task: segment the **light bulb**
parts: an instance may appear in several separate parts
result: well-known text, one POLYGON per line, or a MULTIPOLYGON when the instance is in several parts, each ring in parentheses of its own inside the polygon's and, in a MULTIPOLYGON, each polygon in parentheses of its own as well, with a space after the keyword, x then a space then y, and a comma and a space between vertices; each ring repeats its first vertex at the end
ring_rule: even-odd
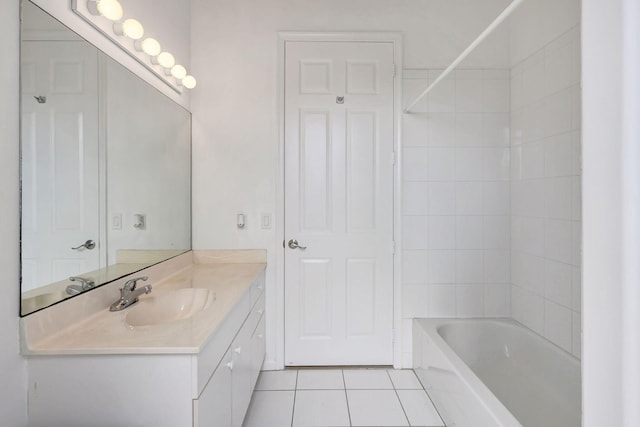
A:
POLYGON ((112 21, 116 21, 120 20, 123 16, 123 9, 121 5, 118 0, 90 0, 87 2, 87 6, 90 12, 95 15, 100 15, 112 21))
POLYGON ((175 59, 173 55, 171 53, 167 52, 162 52, 156 57, 154 62, 156 62, 165 68, 169 68, 173 67, 175 63, 175 59))
POLYGON ((188 89, 193 89, 196 85, 196 80, 193 76, 189 75, 186 75, 182 80, 182 85, 188 89))
POLYGON ((144 29, 141 23, 135 19, 130 18, 126 20, 122 23, 122 33, 126 36, 134 40, 140 39, 144 34, 144 29))
POLYGON ((150 38, 146 38, 140 43, 141 49, 145 53, 150 56, 157 56, 161 51, 161 47, 159 43, 156 39, 150 38))
POLYGON ((171 75, 177 79, 183 79, 187 74, 186 70, 183 66, 178 64, 171 68, 171 75))

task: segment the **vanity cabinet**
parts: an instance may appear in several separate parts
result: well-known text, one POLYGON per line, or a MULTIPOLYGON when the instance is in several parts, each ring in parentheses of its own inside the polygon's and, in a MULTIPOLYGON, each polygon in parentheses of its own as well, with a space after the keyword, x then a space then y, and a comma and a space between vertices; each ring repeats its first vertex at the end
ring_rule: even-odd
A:
MULTIPOLYGON (((127 343, 116 353, 114 349, 94 347, 90 350, 66 349, 63 355, 57 347, 55 353, 29 354, 29 427, 105 427, 109 426, 172 427, 241 427, 265 356, 264 283, 264 267, 254 276, 250 276, 247 267, 227 267, 232 272, 237 268, 244 274, 253 278, 240 287, 218 287, 217 299, 216 326, 199 348, 162 344, 150 348, 134 347, 135 342, 127 343)), ((77 335, 77 329, 71 329, 53 337, 48 345, 77 335)), ((199 330, 200 326, 185 323, 180 331, 199 330)), ((150 339, 149 333, 139 333, 134 340, 150 339)), ((98 330, 99 316, 87 320, 98 330)), ((216 278, 206 279, 198 276, 199 286, 216 278)), ((177 344, 182 342, 180 335, 173 334, 177 344)))
POLYGON ((265 356, 264 335, 264 298, 262 294, 247 319, 226 352, 198 399, 194 400, 194 427, 241 427, 265 356))

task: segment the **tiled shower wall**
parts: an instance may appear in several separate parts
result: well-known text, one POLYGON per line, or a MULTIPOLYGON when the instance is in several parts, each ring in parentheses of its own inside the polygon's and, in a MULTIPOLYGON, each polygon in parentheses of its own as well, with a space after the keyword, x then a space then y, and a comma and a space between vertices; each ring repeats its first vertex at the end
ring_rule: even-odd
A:
POLYGON ((576 356, 580 356, 581 306, 580 241, 581 230, 580 107, 580 50, 579 27, 576 26, 516 64, 511 71, 511 159, 512 269, 511 310, 514 318, 576 356))
MULTIPOLYGON (((506 69, 493 70, 457 70, 435 88, 415 109, 416 113, 403 115, 403 204, 402 208, 403 248, 403 316, 405 320, 405 331, 410 330, 410 319, 416 317, 493 317, 510 315, 510 153, 510 71, 506 69)), ((404 100, 411 102, 442 70, 404 70, 404 100)))

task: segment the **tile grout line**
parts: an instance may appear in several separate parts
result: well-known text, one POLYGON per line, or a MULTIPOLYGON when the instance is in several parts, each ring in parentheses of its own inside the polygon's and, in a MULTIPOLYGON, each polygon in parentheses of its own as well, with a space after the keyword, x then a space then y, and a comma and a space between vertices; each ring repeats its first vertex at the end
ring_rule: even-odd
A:
POLYGON ((418 381, 429 400, 436 412, 441 421, 442 426, 446 427, 446 423, 445 423, 443 418, 434 402, 433 401, 430 395, 427 391, 419 376, 416 373, 414 369, 411 369, 411 371, 418 381))
POLYGON ((407 422, 407 426, 411 426, 411 423, 408 417, 405 409, 401 399, 396 388, 396 386, 391 377, 389 370, 385 371, 391 382, 393 387, 394 394, 395 394, 402 409, 404 415, 407 422))
POLYGON ((343 382, 344 391, 345 395, 345 399, 347 407, 347 411, 349 420, 349 426, 352 426, 352 422, 351 418, 350 409, 347 391, 346 385, 346 381, 344 375, 344 369, 341 369, 341 374, 343 382))
POLYGON ((293 427, 295 410, 297 392, 298 378, 298 374, 299 372, 296 368, 296 377, 294 387, 294 396, 292 408, 291 417, 291 427, 293 427))

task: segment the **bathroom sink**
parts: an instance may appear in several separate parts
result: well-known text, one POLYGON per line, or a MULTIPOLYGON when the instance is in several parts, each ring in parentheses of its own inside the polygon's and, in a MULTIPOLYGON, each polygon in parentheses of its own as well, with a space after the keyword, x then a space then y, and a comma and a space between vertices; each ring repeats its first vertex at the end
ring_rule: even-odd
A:
POLYGON ((163 324, 190 318, 195 314, 207 308, 215 299, 215 293, 203 288, 184 288, 161 295, 145 298, 129 310, 125 317, 126 322, 131 326, 143 326, 163 324))

